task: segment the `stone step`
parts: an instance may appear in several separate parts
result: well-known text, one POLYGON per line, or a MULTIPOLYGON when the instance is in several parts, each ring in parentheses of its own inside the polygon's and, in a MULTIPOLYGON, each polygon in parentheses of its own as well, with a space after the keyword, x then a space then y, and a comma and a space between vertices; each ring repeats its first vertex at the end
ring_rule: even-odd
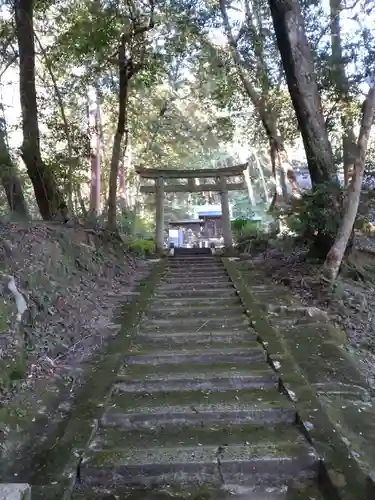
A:
POLYGON ((166 277, 174 277, 183 279, 186 278, 196 278, 207 279, 217 277, 226 277, 227 273, 222 269, 212 270, 203 268, 200 270, 192 270, 188 269, 184 270, 182 269, 180 270, 168 271, 163 275, 166 277))
POLYGON ((87 451, 80 468, 81 483, 92 486, 143 486, 147 487, 165 484, 209 483, 214 484, 230 483, 239 484, 243 483, 256 485, 267 484, 268 476, 273 475, 292 478, 300 475, 316 477, 319 464, 319 459, 313 449, 307 445, 303 446, 301 442, 293 442, 285 441, 281 438, 279 442, 263 442, 258 444, 219 446, 190 446, 174 448, 160 447, 140 449, 127 448, 108 451, 87 451))
POLYGON ((168 265, 172 265, 180 263, 187 263, 191 265, 195 263, 220 263, 222 262, 220 258, 220 257, 210 255, 200 256, 199 257, 195 256, 178 256, 174 255, 176 256, 168 259, 168 265))
MULTIPOLYGON (((316 481, 305 481, 306 485, 299 481, 300 487, 294 488, 292 492, 288 486, 291 482, 288 477, 278 479, 270 475, 267 482, 264 486, 250 485, 227 484, 221 485, 200 485, 182 488, 174 485, 162 486, 160 488, 142 489, 127 488, 87 487, 77 484, 71 500, 112 500, 116 499, 131 500, 182 500, 189 498, 196 500, 306 500, 325 500, 328 498, 322 494, 316 481)), ((45 496, 37 496, 35 500, 48 500, 45 496)), ((56 497, 52 495, 47 498, 52 500, 56 497)), ((33 488, 33 500, 34 500, 34 487, 33 488)))
POLYGON ((258 344, 250 349, 238 348, 217 349, 188 351, 184 350, 174 350, 172 349, 164 350, 147 355, 143 354, 133 355, 129 356, 126 360, 126 366, 137 365, 155 366, 162 365, 180 365, 184 364, 191 365, 223 363, 240 364, 248 364, 252 362, 259 362, 266 361, 266 354, 262 347, 258 344))
POLYGON ((164 276, 178 276, 183 275, 187 277, 194 277, 202 275, 221 275, 226 276, 227 274, 225 270, 222 266, 216 266, 204 265, 200 267, 181 266, 173 268, 166 269, 164 276))
POLYGON ((202 258, 198 259, 173 259, 168 261, 167 268, 172 269, 180 267, 191 268, 201 268, 205 266, 224 268, 222 260, 218 258, 202 258))
POLYGON ((213 298, 217 296, 221 298, 225 297, 229 297, 238 296, 237 291, 232 285, 228 286, 223 286, 222 284, 215 286, 213 281, 211 288, 207 283, 204 288, 198 287, 192 289, 190 288, 187 289, 180 285, 163 285, 158 287, 155 292, 154 298, 186 298, 190 297, 199 298, 204 298, 208 297, 213 298))
POLYGON ((184 256, 190 257, 201 258, 202 256, 206 256, 206 255, 212 258, 212 254, 210 248, 188 248, 179 247, 175 248, 175 256, 181 257, 180 256, 186 257, 184 256))
POLYGON ((118 374, 118 378, 122 378, 127 380, 135 378, 148 378, 153 375, 160 377, 167 376, 177 376, 181 374, 189 374, 195 370, 206 373, 208 377, 211 375, 216 376, 223 372, 234 372, 238 370, 251 370, 251 374, 268 374, 273 372, 273 369, 261 359, 261 361, 245 359, 235 363, 232 361, 221 361, 219 357, 217 361, 204 363, 195 363, 183 362, 179 364, 137 365, 134 364, 121 369, 118 374))
POLYGON ((165 375, 162 377, 150 376, 146 379, 134 379, 115 383, 113 390, 126 393, 140 393, 144 392, 151 393, 153 392, 201 390, 202 391, 223 391, 237 389, 261 388, 265 389, 278 386, 279 380, 279 376, 270 369, 265 369, 266 373, 255 374, 251 374, 246 370, 242 372, 238 371, 220 372, 220 374, 191 373, 172 374, 171 376, 165 375))
MULTIPOLYGON (((131 439, 136 440, 136 446, 140 447, 140 440, 145 447, 151 442, 155 444, 166 445, 168 441, 173 445, 190 442, 207 444, 228 443, 228 441, 240 443, 248 441, 254 443, 254 440, 265 440, 269 441, 283 432, 284 436, 293 430, 295 435, 294 425, 296 418, 296 410, 289 406, 276 408, 268 405, 266 400, 254 406, 248 406, 235 403, 229 404, 177 406, 166 409, 164 406, 143 408, 141 413, 130 412, 126 413, 116 408, 111 408, 105 413, 100 422, 101 427, 114 427, 119 428, 123 431, 142 431, 142 433, 134 434, 131 439), (147 430, 147 435, 143 433, 147 430)), ((109 436, 109 431, 103 430, 102 434, 109 436)), ((113 440, 111 446, 116 445, 116 440, 113 440)), ((100 434, 98 439, 102 441, 100 434)))
MULTIPOLYGON (((272 477, 274 486, 251 486, 245 487, 241 485, 206 485, 186 486, 183 490, 179 487, 175 485, 162 486, 159 488, 151 487, 150 489, 140 488, 140 489, 121 487, 123 488, 94 487, 81 485, 77 484, 71 500, 113 500, 117 499, 130 500, 185 500, 189 498, 196 500, 280 500, 290 500, 287 491, 287 487, 282 481, 280 485, 275 485, 275 479, 272 477)), ((305 498, 310 498, 314 500, 321 500, 315 495, 305 498)), ((40 497, 41 500, 46 500, 46 497, 40 497)), ((56 497, 52 496, 48 498, 54 499, 56 497)))
POLYGON ((261 388, 230 389, 220 392, 216 391, 186 390, 179 392, 167 390, 155 393, 146 392, 133 394, 130 399, 127 392, 119 392, 114 386, 109 403, 109 411, 127 413, 131 412, 140 413, 150 409, 151 413, 154 409, 162 407, 165 408, 165 413, 168 414, 168 408, 172 408, 182 406, 193 407, 201 405, 215 407, 220 407, 228 405, 237 405, 239 409, 248 407, 287 408, 294 409, 293 403, 276 389, 273 387, 261 388))
POLYGON ((195 329, 199 331, 202 330, 218 329, 223 328, 227 329, 242 328, 249 326, 249 319, 244 315, 228 315, 228 317, 188 317, 181 319, 176 318, 166 319, 155 319, 144 317, 139 326, 140 333, 161 330, 164 332, 168 331, 179 332, 195 329))
POLYGON ((151 308, 156 304, 162 308, 182 307, 186 307, 207 306, 215 305, 220 306, 220 305, 225 306, 239 305, 242 304, 240 298, 234 296, 232 297, 227 297, 223 298, 219 297, 205 297, 198 299, 193 297, 177 298, 171 297, 159 299, 154 299, 151 303, 151 308))
POLYGON ((194 331, 186 329, 182 331, 159 333, 150 332, 148 335, 145 331, 136 337, 136 342, 131 349, 144 349, 148 350, 158 348, 175 348, 194 349, 198 348, 205 349, 212 347, 218 347, 222 346, 223 348, 234 345, 244 345, 250 341, 254 342, 257 338, 256 333, 245 329, 221 329, 223 330, 208 329, 204 331, 194 331))
MULTIPOLYGON (((203 285, 207 283, 207 278, 185 276, 182 280, 180 276, 176 276, 172 274, 164 276, 160 283, 161 285, 166 284, 173 284, 203 285)), ((231 283, 229 276, 215 277, 214 279, 211 275, 210 284, 213 282, 216 284, 225 284, 231 283)))
POLYGON ((184 307, 178 306, 174 308, 170 307, 165 308, 158 305, 158 300, 155 303, 151 304, 146 313, 148 319, 172 319, 170 320, 178 319, 185 320, 185 318, 192 318, 197 319, 201 317, 208 318, 224 317, 227 319, 235 317, 239 317, 244 314, 245 310, 242 304, 240 303, 233 305, 223 305, 219 306, 215 304, 191 307, 184 307))
POLYGON ((213 269, 220 270, 226 273, 225 267, 222 262, 213 260, 211 261, 206 260, 202 261, 190 262, 182 261, 178 263, 176 262, 167 265, 165 270, 173 272, 176 270, 181 270, 186 272, 203 271, 206 269, 213 269))
POLYGON ((172 258, 168 258, 168 265, 172 265, 176 263, 181 261, 196 262, 208 261, 220 263, 222 262, 221 258, 218 256, 214 255, 210 254, 212 255, 198 256, 180 256, 176 255, 172 258))
MULTIPOLYGON (((207 290, 211 293, 208 295, 212 296, 216 295, 221 296, 223 291, 228 290, 234 295, 235 289, 231 282, 227 280, 223 281, 217 281, 212 279, 204 282, 199 281, 193 282, 186 282, 182 279, 181 281, 169 282, 164 282, 159 285, 156 290, 156 295, 158 295, 161 291, 162 293, 170 291, 183 294, 187 291, 187 293, 205 291, 207 290)), ((207 293, 203 293, 204 296, 207 293)))

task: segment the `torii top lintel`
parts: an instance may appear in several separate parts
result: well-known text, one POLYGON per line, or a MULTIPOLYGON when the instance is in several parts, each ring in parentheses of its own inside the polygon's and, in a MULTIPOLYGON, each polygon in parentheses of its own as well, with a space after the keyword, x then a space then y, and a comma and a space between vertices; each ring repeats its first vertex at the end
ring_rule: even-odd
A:
POLYGON ((136 173, 141 177, 146 179, 167 178, 181 179, 192 178, 214 178, 222 176, 226 177, 242 175, 244 171, 247 167, 247 163, 245 163, 229 167, 214 169, 198 169, 196 170, 192 169, 188 170, 168 169, 157 169, 136 167, 136 173))

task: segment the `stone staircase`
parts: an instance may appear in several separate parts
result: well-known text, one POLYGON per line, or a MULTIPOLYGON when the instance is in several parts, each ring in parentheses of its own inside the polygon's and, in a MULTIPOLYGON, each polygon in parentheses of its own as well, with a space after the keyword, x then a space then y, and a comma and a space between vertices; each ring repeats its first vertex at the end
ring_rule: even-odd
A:
POLYGON ((108 398, 96 433, 82 461, 73 499, 162 499, 166 498, 277 500, 289 498, 322 498, 315 486, 320 459, 296 426, 296 412, 292 402, 279 391, 279 376, 267 362, 266 353, 249 327, 249 322, 239 298, 220 260, 208 252, 196 251, 190 253, 185 251, 170 258, 167 271, 139 325, 139 331, 108 398))

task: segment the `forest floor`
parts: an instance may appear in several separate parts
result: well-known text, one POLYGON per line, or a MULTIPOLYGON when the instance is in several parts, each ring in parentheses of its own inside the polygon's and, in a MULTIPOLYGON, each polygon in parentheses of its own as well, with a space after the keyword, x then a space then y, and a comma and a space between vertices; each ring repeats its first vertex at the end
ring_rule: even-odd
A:
POLYGON ((0 230, 0 282, 3 286, 0 303, 0 407, 6 406, 18 392, 31 393, 41 379, 50 380, 56 378, 68 377, 74 382, 83 371, 85 363, 109 338, 117 333, 119 325, 114 323, 115 309, 132 299, 135 285, 148 275, 150 266, 145 260, 135 258, 126 254, 118 241, 106 241, 104 232, 39 222, 27 224, 2 224, 0 230), (27 353, 25 362, 20 367, 16 362, 16 337, 12 327, 17 309, 12 295, 8 289, 9 276, 14 276, 17 287, 26 299, 28 310, 24 313, 22 321, 27 353))
POLYGON ((375 388, 375 236, 357 235, 353 251, 347 262, 343 266, 339 277, 333 287, 325 286, 321 279, 321 265, 310 261, 306 260, 307 248, 297 248, 294 243, 287 240, 268 250, 254 256, 253 263, 262 268, 275 282, 284 284, 291 290, 293 294, 307 306, 314 306, 328 314, 331 321, 345 330, 348 338, 348 350, 358 358, 358 367, 366 377, 371 386, 375 388))

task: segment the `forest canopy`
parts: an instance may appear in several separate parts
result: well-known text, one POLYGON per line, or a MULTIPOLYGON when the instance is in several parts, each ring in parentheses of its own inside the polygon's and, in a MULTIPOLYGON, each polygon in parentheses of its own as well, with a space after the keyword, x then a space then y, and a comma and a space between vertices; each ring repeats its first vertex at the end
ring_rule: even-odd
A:
MULTIPOLYGON (((3 211, 16 217, 70 220, 98 219, 112 229, 131 226, 138 217, 147 225, 153 218, 152 198, 140 195, 135 166, 195 169, 249 162, 246 177, 247 192, 237 192, 232 199, 236 214, 243 215, 294 206, 294 200, 301 196, 300 173, 308 171, 319 214, 312 214, 306 230, 318 255, 336 268, 350 239, 360 199, 363 176, 373 171, 375 146, 370 143, 374 101, 372 90, 375 67, 375 12, 371 0, 290 1, 262 0, 226 1, 146 0, 58 0, 2 0, 0 21, 1 45, 0 76, 0 139, 3 211), (318 228, 313 220, 321 219, 318 228)), ((166 209, 171 217, 188 213, 190 203, 215 202, 215 197, 176 194, 167 196, 166 209)))

